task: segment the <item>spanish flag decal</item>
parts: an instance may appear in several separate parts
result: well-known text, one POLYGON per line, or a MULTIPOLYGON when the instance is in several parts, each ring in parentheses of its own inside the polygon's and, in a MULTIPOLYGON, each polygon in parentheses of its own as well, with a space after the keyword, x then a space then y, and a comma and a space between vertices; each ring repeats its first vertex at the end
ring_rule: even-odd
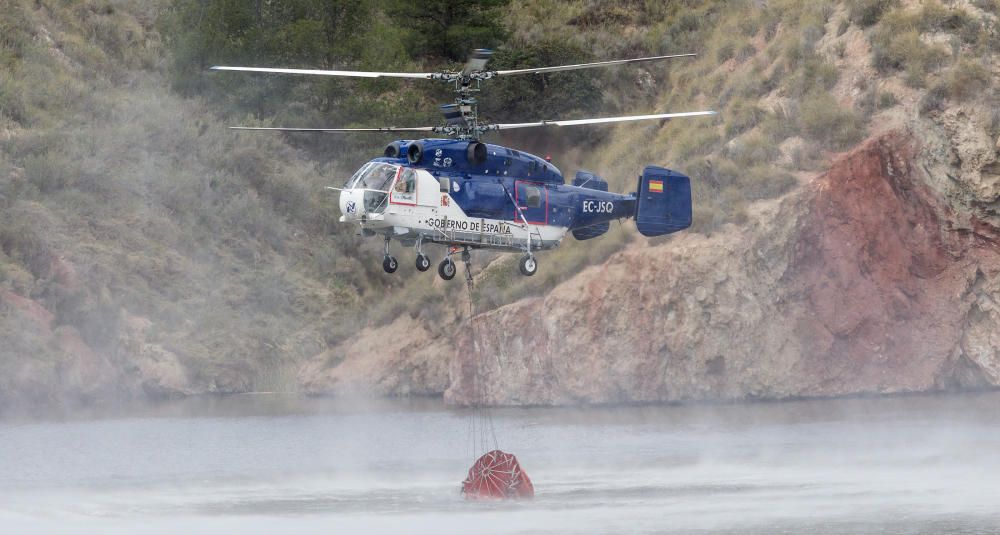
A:
POLYGON ((649 192, 663 192, 663 180, 649 180, 648 186, 649 192))

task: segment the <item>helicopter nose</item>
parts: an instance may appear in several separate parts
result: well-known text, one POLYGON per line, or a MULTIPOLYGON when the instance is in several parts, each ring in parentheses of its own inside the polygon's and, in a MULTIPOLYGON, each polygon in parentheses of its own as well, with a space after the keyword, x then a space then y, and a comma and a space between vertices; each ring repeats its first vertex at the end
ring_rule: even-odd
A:
POLYGON ((361 193, 354 190, 345 190, 341 192, 339 204, 341 212, 344 220, 354 220, 360 218, 364 209, 363 200, 361 193))

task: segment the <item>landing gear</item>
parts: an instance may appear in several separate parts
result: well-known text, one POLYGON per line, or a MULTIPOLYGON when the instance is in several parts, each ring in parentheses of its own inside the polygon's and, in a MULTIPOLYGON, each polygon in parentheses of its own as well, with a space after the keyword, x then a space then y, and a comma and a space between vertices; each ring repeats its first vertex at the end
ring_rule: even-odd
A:
POLYGON ((445 280, 450 280, 454 278, 457 272, 457 268, 455 264, 450 257, 446 257, 439 265, 438 272, 441 278, 445 280))
POLYGON ((431 263, 429 259, 422 251, 422 247, 423 235, 418 235, 415 245, 415 248, 417 255, 415 263, 416 269, 421 272, 427 271, 430 267, 431 263))
POLYGON ((396 272, 398 268, 398 261, 393 257, 388 255, 384 257, 382 266, 385 272, 390 274, 396 272))
POLYGON ((415 266, 418 271, 423 272, 427 271, 431 267, 431 262, 429 258, 425 255, 421 253, 416 258, 415 266))
POLYGON ((395 272, 398 268, 398 262, 394 257, 390 255, 390 248, 389 250, 390 239, 388 235, 386 235, 384 243, 384 257, 382 266, 385 272, 390 274, 395 272))
POLYGON ((522 257, 519 263, 519 269, 522 275, 526 276, 530 276, 534 275, 537 271, 537 263, 534 256, 529 253, 522 257))

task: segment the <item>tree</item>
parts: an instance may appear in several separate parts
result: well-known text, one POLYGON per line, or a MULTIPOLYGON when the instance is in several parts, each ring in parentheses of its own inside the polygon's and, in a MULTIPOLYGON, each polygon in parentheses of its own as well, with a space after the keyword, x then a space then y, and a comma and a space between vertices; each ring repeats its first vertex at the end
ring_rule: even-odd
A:
POLYGON ((507 38, 508 33, 503 24, 503 8, 508 5, 509 0, 395 0, 388 12, 397 22, 400 29, 406 32, 409 57, 414 59, 427 56, 463 62, 473 48, 495 48, 507 38))

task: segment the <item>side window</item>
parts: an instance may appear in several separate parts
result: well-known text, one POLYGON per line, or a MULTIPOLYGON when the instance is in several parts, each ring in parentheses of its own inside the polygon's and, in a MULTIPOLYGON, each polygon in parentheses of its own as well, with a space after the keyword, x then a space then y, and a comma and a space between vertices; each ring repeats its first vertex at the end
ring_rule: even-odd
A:
POLYGON ((406 193, 412 193, 416 191, 416 181, 417 173, 412 169, 407 169, 404 174, 403 178, 406 184, 406 193))
POLYGON ((534 187, 525 187, 526 199, 526 203, 527 207, 532 208, 537 208, 541 206, 541 200, 542 194, 540 188, 534 187))
POLYGON ((448 193, 450 190, 450 181, 448 177, 440 177, 439 180, 440 187, 439 191, 442 193, 448 193))
POLYGON ((416 183, 415 185, 416 174, 413 169, 408 168, 404 169, 395 187, 395 191, 399 193, 411 193, 415 191, 416 183))

